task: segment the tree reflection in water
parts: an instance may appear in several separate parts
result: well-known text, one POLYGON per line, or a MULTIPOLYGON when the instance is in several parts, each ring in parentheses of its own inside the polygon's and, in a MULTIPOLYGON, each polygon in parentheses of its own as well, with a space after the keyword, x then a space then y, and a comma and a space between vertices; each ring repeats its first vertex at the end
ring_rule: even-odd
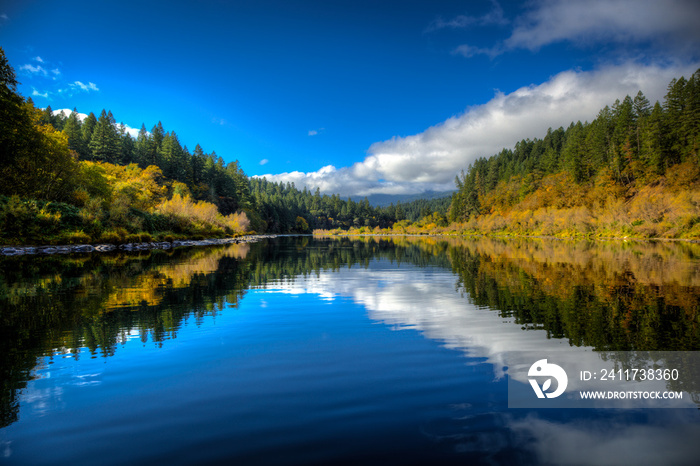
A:
POLYGON ((300 237, 271 239, 258 243, 198 249, 183 249, 132 254, 0 258, 0 428, 18 420, 19 392, 30 379, 39 359, 69 352, 74 357, 110 357, 127 339, 134 338, 160 346, 176 336, 184 321, 193 316, 196 322, 237 305, 250 287, 359 267, 367 268, 374 259, 451 270, 456 276, 456 285, 470 303, 490 309, 525 329, 544 329, 548 338, 566 339, 573 346, 590 346, 599 351, 666 350, 700 350, 700 245, 685 243, 570 242, 539 239, 512 239, 506 240, 409 237, 377 237, 317 239, 300 237))

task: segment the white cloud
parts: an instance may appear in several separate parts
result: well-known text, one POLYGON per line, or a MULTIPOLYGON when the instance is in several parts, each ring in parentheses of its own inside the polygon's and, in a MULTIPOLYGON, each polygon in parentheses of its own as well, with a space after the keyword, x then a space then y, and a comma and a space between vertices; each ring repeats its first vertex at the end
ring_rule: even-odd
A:
POLYGON ((3 13, 1 14, 0 15, 0 19, 3 19, 1 20, 7 21, 9 18, 7 14, 3 13))
POLYGON ((226 120, 222 118, 213 117, 212 119, 212 123, 217 124, 223 126, 226 124, 226 120))
MULTIPOLYGON (((118 129, 122 124, 124 127, 124 131, 134 138, 137 138, 139 133, 140 129, 134 128, 130 126, 123 123, 117 125, 118 129)), ((67 117, 72 113, 71 109, 66 108, 64 109, 59 109, 52 112, 54 115, 61 114, 67 117)), ((89 115, 82 113, 77 113, 77 117, 81 122, 85 120, 89 115)))
POLYGON ((48 100, 48 92, 41 93, 35 89, 33 87, 32 96, 39 97, 47 98, 48 100))
POLYGON ((454 189, 453 181, 456 175, 479 157, 489 157, 525 138, 544 137, 548 128, 567 127, 571 122, 593 120, 600 109, 627 95, 634 95, 641 89, 650 101, 661 100, 671 79, 682 75, 689 77, 699 65, 664 67, 630 62, 619 66, 609 66, 592 71, 563 71, 542 84, 523 87, 509 94, 497 93, 494 98, 485 104, 468 108, 463 114, 450 118, 418 134, 406 137, 395 137, 389 140, 372 144, 365 159, 349 167, 337 168, 329 165, 314 172, 304 173, 299 171, 264 176, 272 181, 294 182, 296 186, 314 189, 318 186, 323 192, 362 196, 374 193, 413 193, 428 190, 440 191, 454 189))
POLYGON ((44 76, 47 76, 48 72, 41 66, 39 65, 35 66, 31 64, 26 64, 21 66, 20 65, 20 70, 25 71, 32 74, 40 74, 44 76))
POLYGON ((674 0, 646 2, 635 0, 539 0, 530 4, 531 8, 515 20, 511 35, 504 41, 491 47, 476 47, 464 44, 453 51, 469 57, 479 54, 484 54, 492 57, 509 50, 522 49, 537 50, 542 47, 557 42, 568 41, 577 45, 612 44, 621 45, 625 51, 631 44, 649 44, 657 51, 672 49, 676 54, 683 53, 697 54, 697 46, 700 41, 700 29, 696 23, 700 15, 700 3, 695 0, 674 0))
POLYGON ((80 81, 76 81, 68 86, 72 87, 70 88, 87 92, 92 91, 99 91, 99 89, 94 83, 90 82, 87 83, 89 84, 85 84, 80 81))
POLYGON ((83 92, 100 91, 96 84, 89 82, 86 84, 80 81, 74 81, 73 83, 69 83, 68 87, 57 90, 58 94, 69 97, 73 96, 77 92, 83 92))
MULTIPOLYGON (((64 108, 66 109, 61 109, 55 110, 52 112, 54 116, 55 115, 61 114, 66 117, 70 116, 71 112, 72 114, 72 109, 64 108)), ((77 117, 81 122, 86 119, 88 115, 83 113, 77 113, 77 117)))
POLYGON ((326 129, 324 128, 320 128, 316 129, 313 129, 308 131, 308 136, 315 136, 321 134, 326 129))
POLYGON ((640 2, 636 0, 590 0, 582 1, 560 0, 546 0, 538 3, 536 7, 519 20, 511 36, 505 43, 508 48, 527 48, 533 50, 550 43, 565 40, 589 42, 614 41, 621 42, 650 40, 665 37, 673 37, 684 40, 690 39, 694 41, 700 40, 700 31, 697 21, 700 16, 700 3, 694 0, 671 0, 651 2, 640 2))
POLYGON ((136 139, 137 138, 140 131, 140 128, 137 129, 123 123, 120 123, 125 126, 124 127, 125 132, 129 134, 132 138, 136 139))
POLYGON ((44 60, 39 56, 38 56, 34 58, 34 60, 40 63, 44 63, 44 60))
POLYGON ((263 165, 265 165, 270 162, 269 161, 268 159, 264 159, 260 160, 259 164, 262 166, 263 165))

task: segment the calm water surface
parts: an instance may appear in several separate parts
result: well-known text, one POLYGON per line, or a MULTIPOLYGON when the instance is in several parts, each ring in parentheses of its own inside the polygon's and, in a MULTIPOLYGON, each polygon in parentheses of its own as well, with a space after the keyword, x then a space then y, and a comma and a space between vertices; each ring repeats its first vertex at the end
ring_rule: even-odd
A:
MULTIPOLYGON (((700 246, 689 244, 574 243, 538 240, 454 240, 415 238, 313 239, 309 237, 279 237, 254 244, 125 255, 0 258, 0 464, 140 464, 144 463, 323 464, 696 464, 700 449, 700 415, 698 409, 594 410, 537 410, 507 409, 507 354, 533 350, 558 351, 589 356, 613 350, 700 350, 700 246)), ((699 390, 689 392, 700 406, 699 390)))

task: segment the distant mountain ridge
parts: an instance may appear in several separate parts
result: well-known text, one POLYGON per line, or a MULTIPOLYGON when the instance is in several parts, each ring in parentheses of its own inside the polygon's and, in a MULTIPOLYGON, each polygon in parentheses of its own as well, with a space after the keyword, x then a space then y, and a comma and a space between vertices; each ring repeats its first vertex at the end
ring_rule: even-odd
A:
MULTIPOLYGON (((445 191, 441 192, 431 191, 426 191, 422 193, 412 194, 397 195, 389 194, 375 194, 366 196, 370 204, 375 207, 386 207, 393 203, 395 205, 399 202, 403 204, 419 200, 427 200, 438 199, 446 197, 451 197, 455 191, 445 191)), ((349 196, 355 201, 357 201, 364 198, 364 196, 349 196)))

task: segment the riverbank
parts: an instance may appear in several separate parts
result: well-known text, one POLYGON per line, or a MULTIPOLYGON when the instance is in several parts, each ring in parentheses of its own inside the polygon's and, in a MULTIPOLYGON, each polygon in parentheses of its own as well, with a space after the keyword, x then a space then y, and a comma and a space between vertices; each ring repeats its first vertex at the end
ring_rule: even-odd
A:
POLYGON ((128 243, 117 245, 109 243, 99 244, 28 246, 0 246, 0 255, 5 256, 36 255, 68 254, 77 253, 90 253, 97 252, 101 253, 117 251, 123 251, 128 252, 150 250, 166 250, 178 247, 192 247, 211 246, 231 244, 251 243, 256 242, 264 238, 269 238, 277 236, 275 235, 249 235, 236 237, 219 239, 191 240, 181 240, 153 242, 128 243))
POLYGON ((650 237, 610 236, 579 235, 571 236, 538 235, 505 233, 498 234, 477 232, 439 232, 429 231, 405 233, 404 232, 390 231, 371 232, 360 233, 355 230, 342 231, 332 230, 314 230, 313 236, 320 238, 325 237, 329 238, 338 237, 430 237, 453 238, 479 238, 502 239, 537 239, 558 240, 563 241, 567 240, 608 241, 629 241, 652 242, 656 241, 669 242, 700 243, 700 238, 670 238, 650 237))

